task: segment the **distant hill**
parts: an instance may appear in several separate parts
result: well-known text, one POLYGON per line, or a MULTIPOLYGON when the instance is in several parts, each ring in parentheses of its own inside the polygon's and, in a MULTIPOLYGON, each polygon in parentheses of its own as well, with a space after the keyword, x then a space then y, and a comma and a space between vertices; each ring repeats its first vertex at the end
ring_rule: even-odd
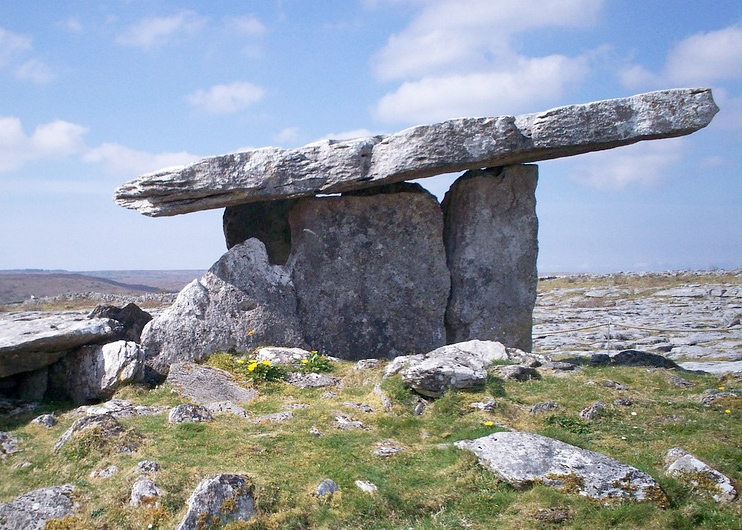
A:
POLYGON ((24 270, 0 271, 0 303, 20 302, 33 297, 47 297, 67 294, 91 292, 138 295, 157 292, 177 292, 189 282, 203 275, 204 271, 196 270, 150 271, 88 271, 82 272, 34 270, 24 270))

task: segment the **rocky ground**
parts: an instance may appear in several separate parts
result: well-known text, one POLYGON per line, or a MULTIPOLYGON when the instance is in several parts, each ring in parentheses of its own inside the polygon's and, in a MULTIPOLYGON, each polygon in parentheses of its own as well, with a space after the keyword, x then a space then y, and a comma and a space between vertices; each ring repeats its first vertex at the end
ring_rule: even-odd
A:
POLYGON ((559 356, 581 356, 635 349, 662 354, 689 369, 716 372, 742 370, 742 271, 719 271, 715 272, 555 276, 541 279, 534 317, 534 352, 559 356))

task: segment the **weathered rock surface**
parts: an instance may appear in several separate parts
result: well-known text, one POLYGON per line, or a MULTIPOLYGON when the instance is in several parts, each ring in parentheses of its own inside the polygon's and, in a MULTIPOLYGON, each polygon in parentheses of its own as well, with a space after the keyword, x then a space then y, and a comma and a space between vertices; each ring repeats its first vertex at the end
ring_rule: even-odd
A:
POLYGON ((139 342, 142 331, 144 327, 152 318, 151 314, 143 310, 134 303, 129 303, 121 308, 111 305, 99 304, 89 313, 88 318, 106 318, 115 320, 122 324, 123 329, 119 337, 124 340, 136 342, 139 342))
POLYGON ((737 492, 730 478, 711 467, 683 449, 674 448, 669 450, 665 458, 667 476, 672 476, 692 486, 695 491, 710 496, 718 502, 733 502, 737 496, 737 492))
POLYGON ((299 363, 303 360, 308 359, 311 353, 305 349, 299 348, 271 347, 265 347, 263 348, 259 348, 255 354, 255 359, 259 362, 264 361, 268 361, 273 364, 286 365, 291 365, 299 363))
POLYGON ((168 423, 207 422, 213 421, 213 418, 209 410, 205 407, 200 405, 186 404, 182 404, 174 407, 171 410, 168 417, 168 423))
POLYGON ((541 376, 535 368, 529 366, 515 365, 508 365, 504 366, 497 366, 494 370, 495 374, 506 380, 527 381, 533 379, 540 379, 541 376))
POLYGON ((399 372, 406 385, 423 395, 431 397, 439 397, 447 388, 458 389, 470 388, 482 384, 486 381, 488 367, 495 361, 512 360, 520 361, 528 359, 533 360, 540 357, 507 347, 498 342, 490 341, 471 340, 464 342, 440 347, 426 354, 398 357, 387 366, 384 375, 389 376, 399 372))
POLYGON ((246 476, 235 474, 220 474, 201 481, 187 501, 188 510, 184 518, 176 528, 176 530, 198 530, 214 525, 237 521, 246 521, 253 517, 256 513, 253 495, 253 487, 246 476))
POLYGON ((455 343, 474 339, 498 341, 508 346, 531 352, 532 347, 531 332, 538 277, 536 266, 538 250, 538 227, 535 193, 539 169, 534 165, 518 165, 485 170, 469 171, 457 180, 448 191, 442 204, 445 220, 444 241, 451 278, 451 292, 446 312, 447 343, 455 343))
POLYGON ((0 530, 44 530, 48 521, 65 517, 72 514, 78 508, 72 497, 76 488, 70 484, 40 489, 28 493, 0 506, 0 530))
POLYGON ((301 347, 305 346, 295 313, 296 303, 292 281, 283 267, 270 264, 263 243, 256 239, 250 239, 230 249, 200 280, 195 280, 183 289, 173 305, 147 325, 142 333, 141 344, 146 350, 148 366, 157 374, 165 375, 171 363, 202 359, 214 352, 232 349, 246 351, 265 345, 279 345, 301 347))
POLYGON ((68 351, 83 345, 106 341, 115 338, 122 328, 119 322, 109 319, 87 319, 77 314, 59 314, 42 318, 35 318, 24 315, 17 316, 9 315, 0 320, 0 378, 23 372, 29 372, 52 364, 64 356, 68 351))
POLYGON ((740 271, 693 271, 654 273, 629 273, 602 275, 574 275, 556 278, 563 286, 551 287, 549 278, 543 280, 534 313, 534 351, 552 354, 583 356, 596 352, 611 354, 630 349, 654 353, 679 363, 682 369, 722 373, 742 371, 742 325, 728 326, 739 318, 741 302, 739 286, 740 271), (580 285, 586 281, 597 281, 606 287, 600 289, 602 296, 586 298, 588 294, 599 294, 596 289, 580 285), (662 285, 677 280, 680 275, 684 284, 671 290, 663 289, 662 285), (647 287, 631 287, 635 281, 647 287), (703 276, 702 280, 696 280, 694 276, 703 276), (656 281, 658 287, 651 286, 656 281))
POLYGON ((110 398, 122 385, 141 381, 144 374, 145 351, 135 342, 121 340, 101 345, 84 346, 69 354, 49 368, 49 387, 46 393, 58 399, 71 399, 77 404, 86 404, 91 402, 110 398))
POLYGON ((390 358, 412 352, 427 351, 445 344, 444 314, 450 286, 442 238, 443 222, 440 208, 434 196, 420 189, 413 192, 383 193, 367 196, 350 196, 303 199, 292 209, 289 219, 292 231, 292 254, 287 264, 296 290, 298 315, 304 336, 311 349, 345 359, 390 358))
POLYGON ((47 428, 53 428, 57 423, 56 417, 52 414, 43 414, 33 419, 31 423, 41 425, 47 428))
POLYGON ((110 414, 97 414, 95 415, 86 416, 75 421, 71 426, 56 442, 54 448, 55 452, 59 451, 62 447, 72 439, 75 434, 87 431, 93 431, 100 439, 113 444, 118 452, 130 453, 134 451, 138 448, 138 444, 134 440, 127 438, 125 428, 110 414))
POLYGON ((234 382, 232 376, 225 371, 192 363, 174 363, 170 368, 166 382, 172 385, 177 392, 199 404, 204 405, 221 402, 234 402, 234 403, 251 401, 257 397, 257 391, 243 388, 234 382))
POLYGON ((310 373, 292 372, 287 374, 286 381, 289 384, 301 388, 321 388, 335 386, 340 383, 340 379, 326 374, 316 373, 310 373))
POLYGON ((0 460, 5 460, 7 457, 20 451, 17 438, 10 432, 4 431, 0 431, 0 460))
POLYGON ((144 415, 154 415, 162 413, 169 409, 165 406, 151 406, 135 405, 125 400, 119 399, 112 399, 103 403, 97 405, 83 406, 76 409, 76 412, 91 416, 104 414, 108 414, 116 418, 126 418, 144 415))
POLYGON ((489 469, 499 477, 519 489, 538 483, 557 488, 567 493, 572 493, 606 501, 624 500, 655 501, 662 505, 666 504, 666 497, 655 480, 644 472, 596 452, 586 450, 540 435, 517 432, 499 432, 479 439, 456 442, 456 447, 470 451, 478 457, 481 464, 489 469))
POLYGON ((132 487, 129 505, 135 507, 156 507, 160 505, 160 498, 164 493, 150 478, 144 478, 137 480, 132 487))
POLYGON ((182 168, 166 169, 143 176, 118 188, 114 197, 118 204, 151 216, 172 215, 263 200, 342 192, 470 169, 501 166, 550 159, 617 147, 645 140, 685 135, 705 127, 718 111, 709 89, 674 89, 637 95, 632 97, 561 107, 534 114, 483 118, 466 118, 410 128, 394 134, 340 141, 329 140, 289 150, 272 147, 208 158, 182 168))

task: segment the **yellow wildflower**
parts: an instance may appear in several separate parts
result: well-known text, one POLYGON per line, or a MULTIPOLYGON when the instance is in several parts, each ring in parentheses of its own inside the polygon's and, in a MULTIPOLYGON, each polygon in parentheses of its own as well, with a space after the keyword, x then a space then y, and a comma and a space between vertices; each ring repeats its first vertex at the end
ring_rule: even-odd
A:
POLYGON ((254 371, 257 367, 257 363, 255 362, 251 362, 247 367, 250 372, 254 371))
POLYGON ((490 427, 494 426, 494 422, 490 421, 486 421, 482 424, 485 426, 490 427))
POLYGON ((247 332, 248 336, 252 336, 255 332, 255 329, 251 329, 247 332))
POLYGON ((241 364, 245 364, 245 360, 241 359, 240 359, 236 361, 238 362, 236 363, 241 364))
POLYGON ((264 360, 260 363, 265 366, 269 366, 271 365, 270 361, 266 360, 264 360))
POLYGON ((730 409, 726 409, 725 412, 727 414, 731 414, 731 410, 730 409))
POLYGON ((718 390, 723 391, 725 390, 725 386, 721 385, 723 386, 719 386, 718 389, 718 390))
POLYGON ((301 364, 307 364, 310 362, 306 359, 302 359, 304 360, 301 360, 301 364))

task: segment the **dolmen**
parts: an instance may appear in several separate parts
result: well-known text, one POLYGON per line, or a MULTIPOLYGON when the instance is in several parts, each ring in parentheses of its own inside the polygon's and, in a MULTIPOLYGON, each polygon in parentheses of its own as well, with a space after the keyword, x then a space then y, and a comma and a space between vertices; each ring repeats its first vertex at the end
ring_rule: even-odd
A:
POLYGON ((532 351, 531 330, 537 283, 538 223, 535 210, 538 169, 534 162, 618 147, 642 141, 687 135, 707 126, 718 111, 708 88, 666 90, 617 99, 567 106, 527 115, 460 119, 413 127, 394 134, 344 140, 326 140, 295 149, 270 147, 206 158, 188 166, 164 169, 141 177, 116 189, 115 202, 154 218, 224 207, 223 227, 228 250, 203 277, 187 285, 170 308, 146 326, 141 339, 150 369, 164 376, 170 363, 198 360, 218 350, 248 350, 267 345, 307 348, 344 359, 388 358, 430 351, 444 345, 476 339, 498 341, 511 348, 532 351), (411 180, 464 170, 441 201, 411 180))

